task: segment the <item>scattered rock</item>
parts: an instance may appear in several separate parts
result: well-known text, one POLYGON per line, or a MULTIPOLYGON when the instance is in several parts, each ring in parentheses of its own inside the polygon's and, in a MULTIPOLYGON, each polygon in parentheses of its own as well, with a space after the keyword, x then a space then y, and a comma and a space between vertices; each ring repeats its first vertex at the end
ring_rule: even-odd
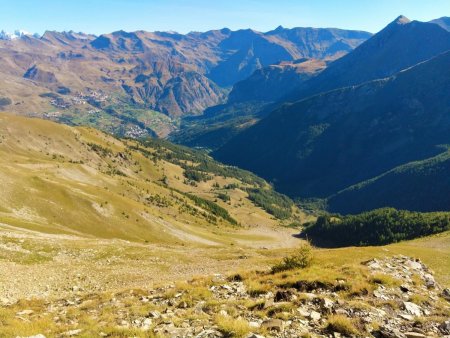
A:
POLYGON ((423 334, 415 332, 406 332, 405 335, 407 338, 425 338, 427 337, 423 334))
POLYGON ((403 307, 404 309, 407 313, 417 317, 422 315, 422 311, 421 307, 414 303, 410 302, 403 302, 403 307))
POLYGON ((450 289, 448 288, 447 288, 443 290, 442 293, 442 297, 448 301, 450 302, 450 289))
POLYGON ((271 298, 271 299, 266 300, 264 304, 264 309, 267 309, 273 306, 274 306, 274 299, 271 298))
POLYGON ((261 326, 262 325, 258 322, 254 321, 250 321, 249 323, 249 327, 254 328, 260 328, 261 326))
POLYGON ((62 335, 64 336, 68 336, 71 337, 71 336, 75 336, 79 335, 82 331, 81 329, 74 329, 76 330, 71 330, 63 333, 62 335))
POLYGON ((434 288, 436 287, 436 283, 434 277, 430 274, 425 274, 423 277, 425 281, 425 285, 430 289, 430 288, 434 288))
MULTIPOLYGON (((382 259, 373 260, 366 263, 370 273, 388 275, 401 281, 401 286, 379 284, 374 292, 352 296, 352 302, 347 297, 346 289, 336 287, 336 283, 328 283, 301 280, 293 284, 295 288, 284 288, 268 280, 272 286, 271 291, 261 294, 253 294, 247 291, 246 286, 241 280, 232 278, 226 279, 222 276, 215 276, 208 288, 214 301, 210 308, 204 300, 199 299, 193 305, 182 300, 183 295, 190 297, 189 290, 179 290, 174 286, 166 286, 151 290, 144 296, 137 292, 118 293, 107 301, 108 306, 114 307, 115 323, 122 328, 145 332, 144 335, 170 337, 224 338, 224 334, 219 331, 214 319, 217 314, 230 318, 238 318, 246 321, 251 331, 267 330, 273 338, 284 338, 299 337, 308 333, 315 337, 341 338, 347 336, 338 332, 331 332, 326 329, 326 318, 331 314, 344 316, 354 321, 364 337, 391 338, 418 338, 450 335, 450 320, 443 322, 437 322, 440 309, 434 304, 439 304, 439 296, 450 300, 450 290, 441 288, 425 265, 403 255, 382 259), (128 303, 152 309, 146 317, 129 313, 128 303), (417 294, 430 300, 420 305, 409 301, 417 294), (393 309, 391 304, 400 304, 401 311, 393 309), (165 295, 170 289, 174 296, 168 299, 165 295), (380 323, 381 328, 374 331, 374 322, 380 323), (419 324, 415 320, 418 316, 423 317, 419 324), (354 306, 357 302, 364 306, 354 306), (249 308, 243 304, 252 304, 249 308), (196 314, 192 319, 192 313, 196 314)), ((18 318, 26 322, 31 322, 42 315, 47 315, 59 324, 65 324, 67 320, 66 313, 72 308, 86 308, 96 317, 102 307, 91 309, 95 301, 78 293, 69 298, 47 304, 45 311, 35 315, 32 310, 23 310, 17 313, 18 318)), ((63 336, 71 336, 82 335, 81 330, 67 331, 63 336)), ((265 338, 255 333, 251 333, 245 338, 265 338)), ((76 322, 69 322, 76 327, 76 322)), ((33 338, 44 338, 38 335, 33 338)))
POLYGON ((204 314, 203 309, 206 304, 206 302, 205 301, 201 301, 199 302, 198 302, 196 306, 194 308, 194 312, 197 314, 204 314))
POLYGON ((25 310, 23 310, 19 312, 16 313, 17 317, 18 316, 30 315, 34 313, 34 311, 29 309, 25 310))
POLYGON ((421 270, 422 268, 422 264, 420 262, 411 260, 407 260, 406 262, 406 266, 415 270, 421 270))
POLYGON ((328 298, 322 298, 320 302, 322 309, 326 311, 327 312, 331 312, 332 309, 334 305, 334 302, 328 298))
POLYGON ((198 338, 219 338, 223 337, 223 334, 220 332, 216 330, 205 330, 201 332, 195 337, 198 338))
POLYGON ((320 320, 321 316, 321 314, 319 312, 315 311, 311 311, 308 317, 312 320, 315 321, 316 321, 320 320))
POLYGON ((141 330, 146 331, 150 330, 152 324, 152 320, 149 318, 145 318, 142 322, 140 328, 141 330))
POLYGON ((284 325, 283 321, 279 319, 271 319, 264 321, 261 326, 262 328, 270 331, 272 330, 281 332, 282 330, 283 332, 284 325))
POLYGON ((439 324, 439 329, 441 333, 446 334, 450 334, 450 320, 448 320, 444 322, 440 325, 439 324))
POLYGON ((149 317, 154 318, 156 319, 161 318, 161 313, 158 311, 152 311, 149 313, 149 317))
POLYGON ((306 318, 309 317, 310 313, 310 312, 302 308, 298 308, 297 311, 301 316, 306 318))
POLYGON ((251 333, 245 338, 265 338, 264 336, 253 333, 251 333))

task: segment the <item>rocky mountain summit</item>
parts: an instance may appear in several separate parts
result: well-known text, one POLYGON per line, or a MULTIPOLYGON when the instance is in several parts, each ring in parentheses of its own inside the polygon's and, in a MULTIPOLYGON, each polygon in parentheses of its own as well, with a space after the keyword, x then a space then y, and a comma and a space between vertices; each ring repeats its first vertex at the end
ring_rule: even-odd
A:
POLYGON ((109 295, 97 294, 83 295, 75 289, 73 295, 65 299, 39 303, 20 302, 8 305, 6 309, 15 313, 16 320, 29 322, 48 318, 55 323, 54 331, 39 333, 36 337, 47 337, 88 336, 94 332, 103 337, 116 337, 118 332, 132 332, 135 336, 186 337, 246 337, 250 338, 273 337, 369 337, 402 338, 441 337, 450 335, 450 289, 443 289, 435 280, 432 272, 419 260, 404 256, 395 256, 382 259, 373 259, 361 263, 361 268, 367 276, 364 284, 355 279, 338 278, 332 283, 323 281, 293 278, 297 272, 277 274, 269 272, 259 272, 252 278, 245 274, 236 274, 228 277, 217 275, 207 279, 203 278, 149 290, 131 290, 109 295), (77 315, 82 310, 93 325, 89 328, 80 328, 80 321, 86 321, 77 315))

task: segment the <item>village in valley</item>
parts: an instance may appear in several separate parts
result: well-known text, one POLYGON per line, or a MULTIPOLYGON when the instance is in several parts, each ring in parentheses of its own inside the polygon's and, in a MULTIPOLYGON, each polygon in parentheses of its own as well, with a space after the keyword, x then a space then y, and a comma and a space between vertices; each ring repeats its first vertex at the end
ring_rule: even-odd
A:
MULTIPOLYGON (((58 108, 63 109, 67 109, 73 106, 84 105, 89 104, 95 106, 100 106, 109 100, 109 96, 99 91, 89 90, 86 92, 88 93, 78 92, 74 96, 70 96, 66 99, 59 96, 56 96, 51 99, 50 104, 58 108)), ((99 111, 93 110, 89 113, 94 113, 99 111)))

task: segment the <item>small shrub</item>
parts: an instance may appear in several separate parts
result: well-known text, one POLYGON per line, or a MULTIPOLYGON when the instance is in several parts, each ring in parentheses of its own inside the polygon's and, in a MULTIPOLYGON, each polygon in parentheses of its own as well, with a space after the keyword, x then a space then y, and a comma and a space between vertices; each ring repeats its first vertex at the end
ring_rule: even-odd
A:
POLYGON ((231 200, 230 196, 227 194, 223 193, 219 193, 218 192, 217 197, 220 199, 225 202, 227 202, 231 200))
POLYGON ((306 268, 312 264, 313 256, 313 249, 310 243, 306 242, 299 247, 293 255, 284 258, 282 262, 272 267, 272 272, 275 273, 289 270, 306 268))
POLYGON ((12 100, 6 97, 0 97, 0 107, 7 106, 12 104, 12 100))
POLYGON ((380 284, 388 286, 398 286, 400 285, 400 281, 397 279, 393 277, 386 274, 377 273, 377 274, 372 275, 372 276, 369 281, 375 284, 380 284))
POLYGON ((358 331, 351 320, 348 318, 344 316, 340 315, 333 315, 328 318, 328 322, 327 327, 328 330, 334 332, 338 332, 342 334, 350 336, 350 335, 354 335, 358 334, 358 331))
POLYGON ((229 316, 225 316, 219 315, 215 317, 215 321, 220 331, 224 333, 226 336, 235 337, 244 337, 248 335, 251 330, 248 322, 242 319, 236 319, 229 316))

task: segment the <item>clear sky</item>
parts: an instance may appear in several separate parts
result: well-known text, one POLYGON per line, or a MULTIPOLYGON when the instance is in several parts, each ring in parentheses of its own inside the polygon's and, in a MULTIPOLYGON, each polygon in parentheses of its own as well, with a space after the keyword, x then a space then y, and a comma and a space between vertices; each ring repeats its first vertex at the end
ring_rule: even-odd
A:
POLYGON ((377 32, 400 14, 416 20, 425 21, 444 16, 450 16, 450 0, 0 0, 0 30, 12 31, 16 29, 21 29, 42 34, 46 30, 71 30, 97 34, 106 33, 122 29, 127 31, 142 30, 152 31, 159 30, 172 30, 184 33, 191 31, 202 31, 226 27, 231 29, 250 28, 262 31, 267 31, 275 28, 279 25, 286 27, 333 27, 362 30, 377 32))

